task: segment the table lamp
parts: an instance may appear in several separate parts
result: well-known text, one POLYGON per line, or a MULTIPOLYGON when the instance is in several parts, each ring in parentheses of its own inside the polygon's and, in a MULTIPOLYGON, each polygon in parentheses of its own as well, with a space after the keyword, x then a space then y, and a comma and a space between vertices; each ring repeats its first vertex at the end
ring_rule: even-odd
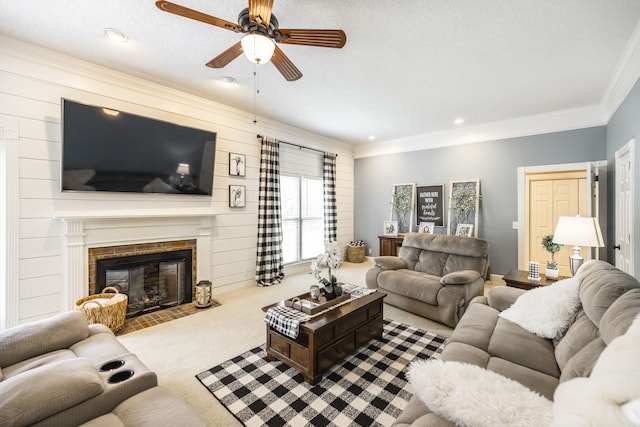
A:
POLYGON ((176 173, 180 175, 180 185, 183 185, 185 175, 188 175, 190 172, 190 168, 189 164, 185 163, 179 163, 176 173))
POLYGON ((573 254, 570 258, 570 267, 572 275, 576 273, 584 261, 580 254, 580 246, 595 247, 604 247, 604 242, 599 224, 596 218, 592 217, 583 217, 577 216, 573 217, 567 216, 560 216, 553 237, 553 242, 566 245, 573 245, 573 254))

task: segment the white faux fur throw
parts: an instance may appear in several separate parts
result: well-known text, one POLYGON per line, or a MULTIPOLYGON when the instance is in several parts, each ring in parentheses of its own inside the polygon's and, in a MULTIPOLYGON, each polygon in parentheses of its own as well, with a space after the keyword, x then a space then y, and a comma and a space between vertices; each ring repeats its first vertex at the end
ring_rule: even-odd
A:
POLYGON ((552 402, 521 384, 494 372, 486 370, 477 366, 458 362, 431 359, 415 361, 410 365, 407 376, 417 395, 436 414, 460 426, 480 427, 519 426, 525 427, 549 426, 552 420, 552 402))
POLYGON ((498 315, 515 323, 527 330, 541 337, 550 339, 559 338, 566 332, 574 315, 581 305, 579 297, 579 282, 577 278, 572 278, 561 280, 553 284, 533 289, 521 295, 510 308, 502 312, 498 315))
POLYGON ((638 426, 623 415, 621 406, 632 400, 640 398, 640 315, 638 315, 625 334, 616 338, 604 349, 596 363, 589 378, 575 378, 561 383, 555 390, 553 411, 554 415, 553 427, 562 427, 566 426, 585 427, 604 425, 609 426, 638 426))

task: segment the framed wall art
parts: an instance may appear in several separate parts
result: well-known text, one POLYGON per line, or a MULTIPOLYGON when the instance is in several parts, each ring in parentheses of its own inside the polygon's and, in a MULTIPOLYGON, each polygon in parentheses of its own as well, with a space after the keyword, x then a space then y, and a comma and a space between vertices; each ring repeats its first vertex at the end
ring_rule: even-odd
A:
POLYGON ((440 184, 436 185, 417 186, 416 191, 416 224, 419 224, 423 222, 434 222, 435 226, 441 227, 445 227, 444 218, 444 206, 445 202, 444 185, 440 184))
POLYGON ((418 232, 423 233, 425 233, 434 234, 435 224, 435 222, 420 222, 418 229, 418 232))
POLYGON ((472 237, 473 230, 474 226, 473 224, 466 224, 458 223, 456 229, 456 236, 468 237, 472 237))
POLYGON ((403 184, 394 184, 392 188, 391 207, 390 216, 389 220, 393 221, 397 221, 398 229, 398 233, 404 233, 412 231, 415 194, 415 183, 405 183, 403 184))
POLYGON ((480 179, 471 179, 473 180, 455 181, 451 182, 449 202, 449 218, 447 230, 447 234, 458 234, 458 225, 474 225, 469 231, 473 233, 473 237, 478 237, 479 203, 481 198, 480 189, 480 179))
POLYGON ((384 221, 383 228, 383 233, 384 235, 397 236, 398 234, 398 222, 396 221, 384 221))
POLYGON ((246 207, 246 187, 243 185, 229 185, 229 207, 236 208, 241 208, 246 207))
POLYGON ((229 175, 234 176, 245 177, 246 173, 246 156, 242 154, 233 153, 229 153, 229 175))

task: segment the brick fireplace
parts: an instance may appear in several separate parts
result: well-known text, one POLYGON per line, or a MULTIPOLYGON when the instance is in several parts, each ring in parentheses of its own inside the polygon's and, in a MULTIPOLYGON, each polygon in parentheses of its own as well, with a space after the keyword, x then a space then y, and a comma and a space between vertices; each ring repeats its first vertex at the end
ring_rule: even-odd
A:
POLYGON ((96 260, 114 258, 128 255, 149 254, 189 249, 192 253, 191 280, 191 296, 193 299, 197 280, 211 280, 211 251, 214 214, 193 208, 190 212, 180 211, 173 214, 169 212, 137 212, 131 213, 117 212, 106 214, 98 212, 78 215, 64 214, 57 216, 64 224, 63 234, 65 245, 63 256, 65 267, 65 298, 67 309, 73 308, 77 299, 97 292, 96 283, 96 260))
POLYGON ((128 317, 189 302, 195 297, 195 286, 197 282, 197 241, 193 239, 176 241, 89 248, 88 258, 89 278, 89 295, 101 292, 106 286, 115 287, 119 291, 128 295, 129 302, 127 312, 128 317))

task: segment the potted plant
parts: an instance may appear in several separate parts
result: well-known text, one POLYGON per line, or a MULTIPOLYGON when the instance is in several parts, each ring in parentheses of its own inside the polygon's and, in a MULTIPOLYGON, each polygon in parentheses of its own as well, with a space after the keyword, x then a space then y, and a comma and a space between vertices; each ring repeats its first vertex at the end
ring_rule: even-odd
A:
POLYGON ((551 278, 554 279, 558 278, 559 273, 557 261, 555 261, 555 254, 562 250, 563 246, 562 244, 554 243, 553 240, 553 235, 545 235, 542 240, 542 245, 547 252, 551 253, 551 260, 547 261, 545 274, 547 278, 551 278))

